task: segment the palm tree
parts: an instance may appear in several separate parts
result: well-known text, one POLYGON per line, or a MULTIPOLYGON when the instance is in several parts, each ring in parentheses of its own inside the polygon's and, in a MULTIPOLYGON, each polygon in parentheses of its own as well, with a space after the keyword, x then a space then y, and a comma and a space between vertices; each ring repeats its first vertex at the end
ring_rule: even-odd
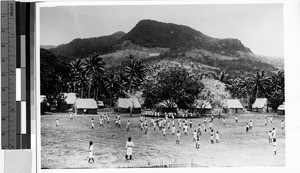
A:
POLYGON ((69 66, 71 73, 72 77, 70 78, 72 78, 71 82, 73 83, 73 88, 74 90, 72 91, 76 92, 76 86, 78 83, 78 81, 80 77, 80 75, 82 72, 83 71, 82 66, 83 65, 81 59, 76 59, 75 61, 71 61, 69 65, 69 66))
POLYGON ((102 58, 97 53, 93 53, 90 57, 86 58, 86 62, 84 63, 83 70, 85 72, 86 76, 87 77, 89 81, 88 92, 88 97, 90 97, 90 93, 92 84, 93 77, 98 75, 103 76, 105 67, 105 63, 104 63, 102 58))
POLYGON ((132 61, 129 65, 124 68, 124 74, 127 79, 129 83, 128 89, 131 91, 132 87, 137 87, 141 84, 142 84, 145 78, 146 74, 146 67, 143 65, 142 65, 140 61, 132 61))
POLYGON ((104 89, 105 87, 105 83, 107 79, 106 79, 104 75, 98 74, 94 74, 94 76, 92 80, 92 86, 94 90, 94 99, 97 100, 98 100, 99 92, 100 91, 104 89))
POLYGON ((278 89, 284 90, 284 74, 283 70, 279 70, 277 73, 272 76, 271 75, 271 79, 272 85, 271 86, 273 90, 280 90, 278 89))
POLYGON ((260 71, 262 72, 257 72, 255 76, 251 77, 248 78, 248 85, 250 90, 253 94, 255 96, 254 101, 257 98, 259 93, 264 94, 265 94, 267 89, 270 84, 270 78, 265 76, 264 71, 260 71))
POLYGON ((109 99, 111 104, 112 107, 113 105, 115 96, 118 96, 121 92, 123 89, 123 87, 121 83, 120 82, 119 76, 114 73, 110 74, 107 78, 106 76, 105 84, 105 87, 109 95, 109 99))

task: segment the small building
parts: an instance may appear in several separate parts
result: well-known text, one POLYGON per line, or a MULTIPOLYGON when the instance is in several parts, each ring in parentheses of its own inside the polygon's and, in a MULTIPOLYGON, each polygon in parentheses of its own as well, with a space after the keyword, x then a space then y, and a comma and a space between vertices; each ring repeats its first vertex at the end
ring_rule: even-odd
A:
POLYGON ((103 101, 97 101, 97 104, 98 108, 102 109, 103 107, 104 109, 104 105, 103 101))
POLYGON ((93 99, 80 99, 78 98, 75 102, 73 106, 74 112, 76 112, 78 114, 84 114, 82 113, 89 114, 97 114, 97 107, 98 109, 97 102, 93 99))
POLYGON ((283 101, 283 104, 278 107, 277 110, 277 114, 280 115, 285 115, 285 105, 283 101))
POLYGON ((245 111, 243 111, 244 109, 241 103, 238 99, 228 99, 224 102, 223 107, 223 109, 224 113, 233 114, 243 113, 245 111))
POLYGON ((134 114, 141 113, 141 105, 138 100, 137 98, 133 97, 129 98, 119 98, 115 106, 114 112, 115 110, 115 112, 124 113, 130 113, 130 109, 132 109, 132 113, 134 114))
POLYGON ((67 105, 67 109, 68 109, 72 108, 77 98, 76 95, 76 93, 63 93, 63 96, 65 101, 67 105))
POLYGON ((168 105, 164 102, 160 102, 162 103, 157 104, 156 108, 156 112, 159 112, 161 116, 162 115, 165 113, 177 113, 175 114, 179 113, 177 111, 177 104, 175 103, 171 106, 168 105))
POLYGON ((195 106, 194 113, 201 113, 202 110, 204 114, 212 114, 212 107, 209 101, 207 101, 197 100, 195 105, 193 106, 195 106))
POLYGON ((252 106, 252 111, 255 112, 259 112, 264 113, 262 112, 267 112, 267 98, 257 98, 252 106))

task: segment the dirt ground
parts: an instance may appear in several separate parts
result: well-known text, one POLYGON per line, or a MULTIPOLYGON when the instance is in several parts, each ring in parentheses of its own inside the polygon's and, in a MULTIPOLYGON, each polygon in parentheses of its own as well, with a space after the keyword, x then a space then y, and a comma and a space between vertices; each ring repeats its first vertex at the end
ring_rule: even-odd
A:
MULTIPOLYGON (((109 113, 111 117, 109 124, 104 123, 104 127, 99 127, 99 115, 78 115, 71 121, 68 113, 58 113, 56 114, 41 116, 41 168, 108 168, 131 167, 143 167, 151 165, 174 164, 173 167, 188 167, 192 166, 207 167, 226 167, 257 166, 261 167, 270 166, 285 166, 285 130, 281 130, 281 120, 284 120, 284 116, 278 116, 275 114, 243 114, 239 115, 239 122, 236 124, 234 115, 222 115, 226 117, 226 124, 223 126, 223 118, 219 119, 215 116, 212 127, 215 131, 219 131, 221 143, 215 144, 210 144, 210 133, 203 130, 203 118, 192 119, 194 128, 190 129, 186 137, 181 129, 181 144, 175 144, 176 135, 171 136, 171 129, 167 129, 165 138, 160 130, 154 131, 149 119, 147 116, 149 131, 147 135, 137 127, 139 126, 140 115, 135 115, 131 117, 127 114, 121 114, 121 119, 122 123, 121 128, 115 127, 114 120, 117 114, 109 113), (273 155, 273 149, 272 144, 267 141, 268 133, 274 126, 277 131, 277 155, 273 155), (196 149, 193 141, 193 131, 198 128, 198 123, 202 123, 202 131, 200 149, 196 149), (125 160, 126 149, 125 145, 128 137, 131 137, 135 145, 133 152, 133 160, 125 160), (94 145, 94 163, 88 163, 88 153, 89 141, 93 141, 94 145), (253 129, 246 135, 246 124, 251 119, 253 123, 253 129), (274 116, 272 125, 268 120, 268 125, 264 126, 264 118, 274 116), (127 120, 131 120, 131 127, 129 131, 126 131, 126 124, 127 120), (95 121, 95 128, 91 129, 91 120, 93 117, 95 121), (55 120, 59 118, 59 126, 55 127, 55 120)), ((177 118, 175 120, 176 132, 178 129, 177 118)))

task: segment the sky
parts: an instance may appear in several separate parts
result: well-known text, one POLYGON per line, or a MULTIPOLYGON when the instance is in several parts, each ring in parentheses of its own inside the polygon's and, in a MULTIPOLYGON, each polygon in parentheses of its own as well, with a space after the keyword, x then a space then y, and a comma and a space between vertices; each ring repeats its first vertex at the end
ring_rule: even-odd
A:
POLYGON ((40 45, 56 45, 68 43, 76 38, 82 38, 97 37, 105 35, 109 35, 119 31, 129 32, 140 20, 147 19, 156 20, 162 22, 184 25, 188 26, 201 32, 206 35, 217 38, 237 38, 247 47, 251 49, 253 53, 273 57, 283 57, 284 53, 283 38, 283 4, 254 4, 234 5, 230 4, 220 5, 209 5, 197 4, 195 5, 109 5, 87 6, 70 6, 42 7, 40 10, 40 45))

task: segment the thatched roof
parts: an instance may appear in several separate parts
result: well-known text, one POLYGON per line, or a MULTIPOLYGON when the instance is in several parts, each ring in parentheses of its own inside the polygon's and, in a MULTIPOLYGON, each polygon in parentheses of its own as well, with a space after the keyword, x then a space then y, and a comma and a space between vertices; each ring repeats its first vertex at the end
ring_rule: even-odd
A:
POLYGON ((200 109, 202 104, 202 109, 212 109, 212 107, 210 103, 211 102, 204 100, 206 101, 201 100, 197 100, 195 106, 196 108, 200 109))
POLYGON ((243 108, 242 104, 241 103, 238 99, 227 99, 224 104, 223 107, 224 108, 243 108))
POLYGON ((94 99, 82 99, 78 98, 75 102, 74 104, 77 109, 96 109, 98 108, 97 103, 94 99))
POLYGON ((285 110, 285 105, 283 101, 283 104, 278 107, 277 110, 285 110))
POLYGON ((63 93, 65 100, 67 104, 74 104, 77 98, 76 95, 76 93, 63 93))
POLYGON ((137 108, 141 108, 141 106, 137 98, 133 97, 129 98, 119 98, 117 102, 116 107, 123 108, 130 108, 128 107, 137 108))
POLYGON ((257 98, 252 106, 252 108, 264 108, 262 107, 266 106, 267 102, 267 98, 257 98))

